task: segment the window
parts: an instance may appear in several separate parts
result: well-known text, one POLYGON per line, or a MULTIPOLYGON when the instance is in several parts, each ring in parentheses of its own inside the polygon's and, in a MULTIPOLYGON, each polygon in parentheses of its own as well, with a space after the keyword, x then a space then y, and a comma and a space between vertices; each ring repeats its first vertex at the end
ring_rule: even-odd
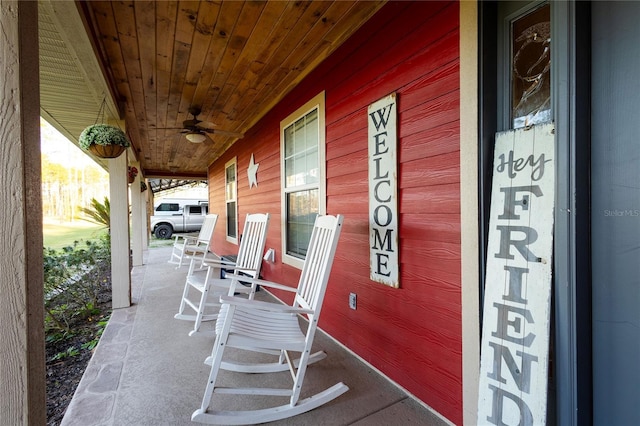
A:
POLYGON ((238 244, 237 195, 237 158, 235 158, 226 163, 225 168, 225 191, 226 213, 227 224, 226 229, 226 240, 238 244))
POLYGON ((551 121, 551 53, 550 4, 544 5, 523 16, 519 16, 511 22, 511 117, 513 128, 518 128, 544 122, 551 121))
POLYGON ((326 213, 325 196, 325 138, 324 93, 323 91, 281 122, 282 222, 283 262, 301 268, 303 264, 316 215, 326 213))
POLYGON ((156 209, 156 211, 160 212, 163 211, 175 211, 175 212, 179 211, 179 204, 177 203, 160 203, 156 209))

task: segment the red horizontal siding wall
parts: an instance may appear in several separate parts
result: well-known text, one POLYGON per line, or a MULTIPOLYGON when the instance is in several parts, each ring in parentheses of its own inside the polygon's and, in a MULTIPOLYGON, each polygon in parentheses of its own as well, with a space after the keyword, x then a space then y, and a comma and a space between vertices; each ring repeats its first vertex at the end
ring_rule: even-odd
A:
MULTIPOLYGON (((217 252, 235 252, 237 248, 224 242, 224 163, 234 156, 238 159, 238 203, 241 223, 248 212, 271 212, 267 245, 280 253, 280 155, 279 122, 323 89, 326 94, 327 213, 346 215, 320 323, 322 328, 400 385, 455 423, 462 424, 462 394, 459 153, 459 8, 456 2, 389 2, 347 42, 297 87, 222 158, 209 168, 211 209, 221 215, 214 246, 217 252), (393 289, 369 280, 367 106, 391 92, 398 93, 400 253, 401 289, 393 289), (246 172, 252 152, 258 164, 258 188, 249 189, 246 172), (358 295, 357 311, 348 308, 349 292, 358 295)), ((300 272, 282 264, 277 254, 275 265, 263 264, 263 277, 295 285, 300 272)))

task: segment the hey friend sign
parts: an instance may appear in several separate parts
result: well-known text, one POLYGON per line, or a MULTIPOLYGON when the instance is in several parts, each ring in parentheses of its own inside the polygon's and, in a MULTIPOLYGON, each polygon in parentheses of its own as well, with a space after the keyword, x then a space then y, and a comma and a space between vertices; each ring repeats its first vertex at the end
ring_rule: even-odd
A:
POLYGON ((485 290, 479 389, 478 424, 488 424, 517 426, 546 424, 552 253, 554 208, 554 124, 546 123, 531 128, 506 131, 496 136, 485 290))

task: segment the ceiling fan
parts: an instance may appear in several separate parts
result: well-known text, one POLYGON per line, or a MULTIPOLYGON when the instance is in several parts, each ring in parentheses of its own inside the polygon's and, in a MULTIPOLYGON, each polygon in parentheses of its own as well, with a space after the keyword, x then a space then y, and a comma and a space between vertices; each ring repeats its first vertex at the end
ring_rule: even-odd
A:
POLYGON ((201 143, 206 141, 211 142, 211 140, 206 134, 216 134, 233 137, 240 138, 244 136, 242 133, 214 129, 214 124, 207 121, 200 121, 197 117, 201 112, 200 107, 190 107, 188 111, 194 117, 183 121, 183 128, 171 128, 157 129, 160 130, 181 130, 182 135, 184 133, 187 140, 192 143, 201 143))

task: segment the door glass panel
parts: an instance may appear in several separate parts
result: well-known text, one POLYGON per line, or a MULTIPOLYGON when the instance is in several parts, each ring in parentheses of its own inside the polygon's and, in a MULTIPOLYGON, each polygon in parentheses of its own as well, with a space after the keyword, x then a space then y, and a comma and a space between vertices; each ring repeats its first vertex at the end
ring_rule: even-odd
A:
POLYGON ((543 122, 551 121, 551 88, 550 81, 551 53, 550 6, 547 4, 517 19, 512 22, 511 31, 512 60, 511 65, 511 112, 513 128, 519 128, 543 122))

